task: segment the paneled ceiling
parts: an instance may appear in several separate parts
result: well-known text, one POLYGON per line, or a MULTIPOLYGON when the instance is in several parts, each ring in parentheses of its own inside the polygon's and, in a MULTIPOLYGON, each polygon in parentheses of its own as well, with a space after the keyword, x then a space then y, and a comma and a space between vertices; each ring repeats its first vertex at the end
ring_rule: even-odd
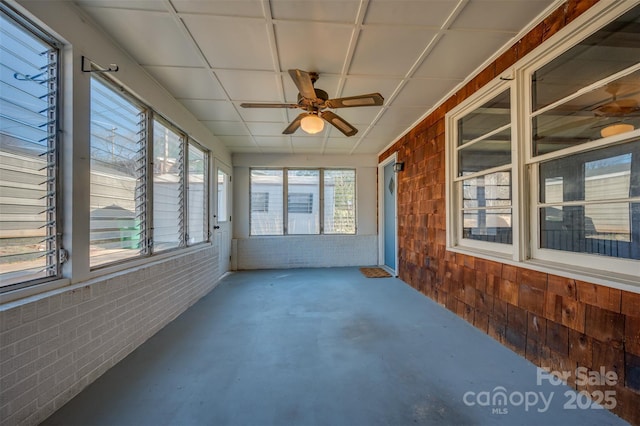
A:
POLYGON ((351 154, 376 154, 404 133, 475 70, 516 36, 556 0, 77 0, 76 4, 224 143, 232 153, 351 154), (385 98, 383 106, 347 108, 332 110, 359 130, 355 136, 349 137, 327 124, 322 132, 312 136, 299 129, 293 135, 283 135, 282 131, 301 111, 297 109, 246 109, 239 106, 244 102, 297 103, 297 88, 288 73, 289 68, 320 73, 315 85, 333 98, 378 92, 385 98))

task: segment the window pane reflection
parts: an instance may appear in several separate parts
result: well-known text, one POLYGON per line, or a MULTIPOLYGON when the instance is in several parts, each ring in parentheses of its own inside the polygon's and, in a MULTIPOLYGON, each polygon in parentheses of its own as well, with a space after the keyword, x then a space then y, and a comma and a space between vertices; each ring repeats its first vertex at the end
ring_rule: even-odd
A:
POLYGON ((472 112, 468 114, 458 121, 459 139, 458 144, 462 145, 472 140, 476 139, 510 123, 511 122, 510 95, 510 91, 507 90, 472 112))
POLYGON ((489 138, 475 143, 467 147, 464 147, 459 150, 459 158, 458 175, 460 176, 511 163, 511 127, 489 138))

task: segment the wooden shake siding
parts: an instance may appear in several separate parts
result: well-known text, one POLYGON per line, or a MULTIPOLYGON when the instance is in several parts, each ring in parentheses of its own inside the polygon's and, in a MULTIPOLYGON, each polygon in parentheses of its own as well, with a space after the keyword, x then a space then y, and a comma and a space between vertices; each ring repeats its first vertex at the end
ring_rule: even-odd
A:
MULTIPOLYGON (((397 151, 398 161, 404 162, 404 171, 398 174, 398 213, 399 277, 412 286, 537 365, 555 370, 574 371, 580 366, 598 371, 601 366, 618 374, 618 384, 611 389, 616 391, 617 407, 612 411, 633 424, 640 425, 640 294, 633 293, 446 251, 445 210, 445 114, 474 93, 597 2, 593 0, 570 0, 562 5, 380 156, 380 162, 397 151)), ((575 374, 568 383, 575 387, 575 374)))

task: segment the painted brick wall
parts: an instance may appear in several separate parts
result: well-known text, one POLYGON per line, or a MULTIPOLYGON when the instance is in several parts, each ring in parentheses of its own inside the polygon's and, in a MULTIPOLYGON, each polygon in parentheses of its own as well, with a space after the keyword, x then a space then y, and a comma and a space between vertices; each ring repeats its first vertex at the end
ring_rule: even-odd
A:
POLYGON ((33 425, 38 424, 190 306, 214 288, 219 277, 217 251, 215 247, 208 247, 110 276, 5 305, 0 308, 0 420, 3 425, 33 425))
MULTIPOLYGON (((581 366, 597 371, 601 366, 618 374, 618 384, 612 388, 616 393, 617 407, 612 411, 633 424, 640 425, 640 294, 632 293, 445 251, 445 114, 597 2, 572 0, 566 2, 401 139, 379 157, 380 162, 396 151, 399 160, 405 162, 405 171, 398 176, 399 275, 401 279, 539 366, 559 371, 574 371, 581 366)), ((569 384, 575 386, 575 375, 569 379, 569 384)))
POLYGON ((293 236, 255 237, 232 240, 235 247, 234 253, 237 263, 237 270, 260 269, 357 266, 377 265, 378 242, 376 235, 319 235, 312 236, 293 236))

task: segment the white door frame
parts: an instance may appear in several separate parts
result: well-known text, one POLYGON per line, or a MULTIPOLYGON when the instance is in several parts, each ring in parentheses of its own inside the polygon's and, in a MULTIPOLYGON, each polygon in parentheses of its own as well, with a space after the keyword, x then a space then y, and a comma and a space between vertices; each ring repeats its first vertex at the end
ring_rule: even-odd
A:
MULTIPOLYGON (((397 162, 397 152, 396 152, 378 164, 378 249, 378 262, 379 266, 383 266, 387 269, 390 269, 385 265, 384 258, 384 248, 385 244, 384 237, 384 182, 384 168, 391 163, 397 162)), ((395 218, 394 222, 395 226, 394 232, 395 236, 395 270, 391 271, 397 277, 398 265, 398 205, 397 178, 394 179, 396 186, 395 199, 395 218)))
MULTIPOLYGON (((233 225, 230 219, 233 217, 232 204, 232 187, 233 183, 232 178, 232 167, 231 167, 216 157, 214 159, 214 167, 212 175, 213 185, 214 191, 212 191, 215 195, 213 198, 214 202, 212 212, 212 241, 216 239, 219 232, 220 226, 225 227, 228 234, 229 242, 221 242, 228 245, 230 248, 233 232, 233 225), (219 224, 218 211, 218 188, 217 179, 219 170, 225 173, 229 178, 226 203, 227 207, 227 216, 223 222, 219 224)), ((224 272, 231 270, 232 261, 230 260, 224 272)), ((222 247, 217 248, 221 251, 222 247)), ((222 258, 220 262, 222 264, 222 258)))

